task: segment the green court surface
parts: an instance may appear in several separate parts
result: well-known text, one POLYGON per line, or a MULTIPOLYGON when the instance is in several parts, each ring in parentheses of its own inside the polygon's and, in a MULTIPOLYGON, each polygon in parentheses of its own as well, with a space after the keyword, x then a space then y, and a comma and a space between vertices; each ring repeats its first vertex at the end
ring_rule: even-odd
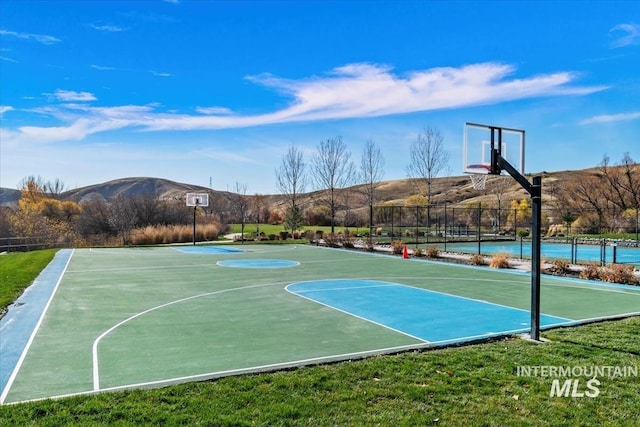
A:
MULTIPOLYGON (((235 374, 347 359, 529 331, 530 278, 526 273, 464 266, 306 245, 244 245, 221 251, 214 246, 105 249, 74 249, 41 321, 3 393, 3 403, 137 387, 156 387, 235 374)), ((541 310, 545 317, 544 327, 640 312, 640 288, 542 276, 541 310)))

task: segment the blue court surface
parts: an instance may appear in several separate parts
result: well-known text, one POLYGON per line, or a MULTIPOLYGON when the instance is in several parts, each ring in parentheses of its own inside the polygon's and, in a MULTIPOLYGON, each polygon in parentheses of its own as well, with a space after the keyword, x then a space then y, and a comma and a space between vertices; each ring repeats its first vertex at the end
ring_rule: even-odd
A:
MULTIPOLYGON (((322 280, 290 284, 286 289, 292 293, 340 311, 380 325, 415 338, 435 344, 443 344, 449 341, 463 341, 526 331, 530 324, 530 312, 496 304, 394 283, 371 280, 322 280)), ((566 324, 570 319, 542 314, 540 320, 541 326, 548 327, 566 324)))
MULTIPOLYGON (((481 253, 488 255, 502 253, 517 257, 521 255, 525 258, 531 258, 531 242, 524 242, 521 246, 520 242, 481 242, 481 253)), ((593 245, 581 244, 574 247, 575 251, 574 255, 578 261, 582 263, 593 262, 599 262, 603 259, 605 263, 613 263, 613 247, 609 245, 602 247, 599 245, 593 245)), ((572 245, 568 243, 541 243, 541 256, 550 259, 563 259, 570 260, 572 257, 572 245)), ((640 265, 640 248, 616 246, 616 263, 627 264, 635 264, 640 265)), ((475 243, 447 243, 447 249, 451 251, 455 251, 467 253, 477 253, 479 244, 475 243)))

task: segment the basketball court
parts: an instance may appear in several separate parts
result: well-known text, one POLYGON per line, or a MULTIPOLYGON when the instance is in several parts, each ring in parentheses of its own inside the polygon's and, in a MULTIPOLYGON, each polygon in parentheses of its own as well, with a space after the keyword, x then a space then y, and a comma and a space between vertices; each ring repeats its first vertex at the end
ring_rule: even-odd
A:
MULTIPOLYGON (((525 333, 530 329, 530 274, 304 245, 213 245, 142 248, 116 248, 62 250, 0 323, 1 397, 4 403, 125 389, 155 387, 244 373, 266 371, 465 342, 497 336, 525 333)), ((614 316, 640 314, 640 287, 616 285, 543 276, 541 287, 541 329, 614 316)))

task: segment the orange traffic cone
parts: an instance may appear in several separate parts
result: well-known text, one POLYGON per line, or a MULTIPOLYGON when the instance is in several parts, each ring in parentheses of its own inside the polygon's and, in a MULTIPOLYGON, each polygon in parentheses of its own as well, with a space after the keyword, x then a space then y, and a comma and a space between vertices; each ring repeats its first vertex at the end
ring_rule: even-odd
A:
POLYGON ((407 246, 405 243, 403 251, 403 257, 404 259, 408 259, 409 257, 407 246))

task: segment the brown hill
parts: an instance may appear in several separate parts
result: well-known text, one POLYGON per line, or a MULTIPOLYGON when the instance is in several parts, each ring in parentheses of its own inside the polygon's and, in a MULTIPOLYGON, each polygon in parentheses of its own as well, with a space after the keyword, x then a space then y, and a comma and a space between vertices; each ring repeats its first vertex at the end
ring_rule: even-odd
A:
POLYGON ((207 188, 173 181, 164 179, 147 177, 132 177, 120 179, 67 191, 61 194, 61 198, 81 203, 88 200, 101 199, 105 201, 109 201, 119 196, 127 196, 131 197, 142 196, 152 196, 164 199, 168 199, 175 198, 182 199, 187 192, 204 192, 208 190, 207 188))
MULTIPOLYGON (((82 202, 98 198, 108 202, 118 196, 151 196, 167 199, 182 199, 187 192, 211 192, 215 195, 226 195, 226 191, 211 190, 205 187, 172 181, 166 179, 147 177, 129 177, 67 191, 60 195, 62 199, 82 202)), ((474 190, 468 176, 454 176, 434 179, 432 186, 432 200, 434 204, 496 201, 496 192, 501 192, 503 200, 521 199, 529 196, 526 192, 512 177, 489 177, 485 190, 474 190)), ((379 202, 392 203, 396 205, 403 205, 408 197, 424 192, 424 185, 407 179, 380 182, 376 189, 379 202)), ((543 173, 543 197, 548 200, 553 198, 555 188, 561 186, 563 181, 581 176, 586 176, 594 173, 596 168, 581 170, 543 173)), ((354 186, 349 189, 347 201, 340 201, 340 205, 346 205, 353 210, 364 209, 363 186, 354 186)), ((319 204, 325 191, 316 191, 300 195, 299 204, 303 210, 309 207, 319 204)), ((0 205, 16 208, 20 192, 4 188, 0 192, 0 205)), ((265 204, 270 207, 284 209, 288 201, 281 195, 265 195, 265 204)))

